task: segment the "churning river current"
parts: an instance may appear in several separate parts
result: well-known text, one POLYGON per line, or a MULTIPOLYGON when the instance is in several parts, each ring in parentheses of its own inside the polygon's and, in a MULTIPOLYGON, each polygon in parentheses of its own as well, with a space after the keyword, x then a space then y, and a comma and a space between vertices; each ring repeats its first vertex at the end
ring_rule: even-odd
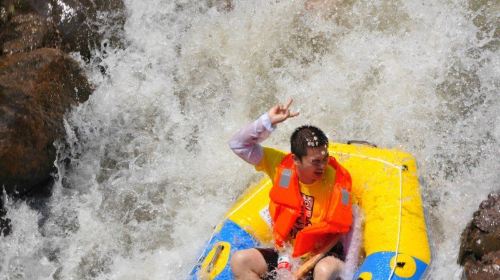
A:
MULTIPOLYGON (((500 62, 498 20, 500 5, 497 1, 469 0, 436 1, 432 0, 339 0, 318 8, 305 9, 304 1, 232 1, 231 7, 221 8, 223 1, 156 0, 142 1, 126 0, 126 21, 122 37, 126 47, 114 48, 105 42, 97 48, 90 63, 81 62, 96 89, 88 101, 69 112, 65 118, 66 138, 58 144, 58 173, 52 196, 41 209, 34 210, 24 202, 5 198, 8 218, 13 222, 12 234, 0 239, 0 279, 185 279, 213 229, 228 208, 247 186, 262 176, 230 152, 226 141, 241 127, 256 118, 274 104, 294 98, 294 110, 300 110, 300 116, 281 125, 264 144, 287 150, 289 133, 297 126, 308 123, 321 127, 333 141, 367 140, 380 146, 398 148, 416 156, 433 258, 426 279, 460 279, 461 269, 456 263, 461 233, 480 203, 490 191, 500 189, 500 78, 500 62)), ((114 28, 103 21, 102 30, 114 28)))

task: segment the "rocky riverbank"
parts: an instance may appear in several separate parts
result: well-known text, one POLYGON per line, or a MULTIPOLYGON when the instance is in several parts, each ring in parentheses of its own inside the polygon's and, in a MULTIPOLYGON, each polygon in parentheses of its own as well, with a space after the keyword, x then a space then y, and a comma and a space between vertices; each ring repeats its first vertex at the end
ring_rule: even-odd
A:
MULTIPOLYGON (((93 89, 80 66, 73 58, 75 54, 89 63, 93 50, 101 46, 101 42, 120 44, 119 31, 123 28, 124 18, 124 7, 122 1, 98 1, 82 0, 62 1, 40 0, 5 0, 0 5, 0 184, 8 195, 18 198, 29 198, 35 196, 49 196, 55 170, 56 149, 52 143, 64 137, 63 116, 70 108, 88 99, 93 89), (117 32, 103 31, 99 27, 103 21, 111 21, 117 32)), ((8 220, 4 218, 5 212, 0 204, 0 233, 9 233, 8 220)))
POLYGON ((500 279, 500 191, 489 195, 487 199, 480 204, 478 211, 475 212, 472 220, 462 234, 462 242, 460 250, 458 262, 464 266, 464 276, 470 280, 490 280, 500 279))

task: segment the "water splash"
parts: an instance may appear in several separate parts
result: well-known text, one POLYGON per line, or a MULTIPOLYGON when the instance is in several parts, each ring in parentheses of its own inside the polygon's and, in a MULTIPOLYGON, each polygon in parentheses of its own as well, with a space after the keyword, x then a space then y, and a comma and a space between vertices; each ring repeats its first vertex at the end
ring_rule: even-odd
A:
POLYGON ((7 202, 8 216, 13 222, 13 234, 0 240, 0 279, 177 279, 187 275, 214 226, 241 191, 259 177, 252 168, 241 162, 228 150, 226 141, 242 125, 255 118, 275 103, 294 97, 294 108, 302 114, 282 125, 266 143, 286 150, 289 135, 296 126, 306 123, 318 125, 334 140, 365 139, 383 146, 404 149, 417 157, 430 237, 434 254, 428 279, 449 279, 449 275, 459 276, 462 270, 455 264, 460 233, 476 207, 489 191, 498 188, 500 119, 496 113, 500 107, 499 89, 499 42, 494 12, 499 6, 492 1, 338 1, 337 5, 318 11, 306 11, 302 1, 233 1, 230 10, 218 9, 214 1, 126 1, 127 19, 123 36, 127 46, 123 49, 114 49, 104 43, 85 67, 97 89, 88 102, 74 109, 66 118, 67 139, 59 144, 58 177, 51 200, 40 213, 19 202, 7 202))

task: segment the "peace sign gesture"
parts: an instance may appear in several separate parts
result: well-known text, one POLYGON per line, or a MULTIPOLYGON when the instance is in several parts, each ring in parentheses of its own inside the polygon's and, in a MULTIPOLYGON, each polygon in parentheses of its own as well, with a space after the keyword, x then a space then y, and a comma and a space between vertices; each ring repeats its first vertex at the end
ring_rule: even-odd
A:
POLYGON ((291 112, 289 109, 293 101, 294 100, 290 98, 286 105, 280 104, 278 104, 274 106, 269 110, 268 114, 270 119, 273 126, 284 121, 289 118, 295 117, 299 115, 299 112, 291 112))

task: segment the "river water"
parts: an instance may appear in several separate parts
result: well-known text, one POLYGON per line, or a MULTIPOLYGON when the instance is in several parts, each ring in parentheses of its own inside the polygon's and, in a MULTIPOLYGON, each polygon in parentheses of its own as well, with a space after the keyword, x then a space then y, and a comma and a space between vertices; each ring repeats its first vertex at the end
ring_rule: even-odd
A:
MULTIPOLYGON (((185 279, 214 227, 241 191, 261 176, 231 153, 226 142, 242 125, 256 118, 274 104, 294 97, 293 109, 300 111, 300 116, 281 125, 265 144, 288 150, 288 138, 294 127, 307 123, 318 125, 335 141, 354 139, 368 140, 382 146, 402 149, 416 155, 433 258, 427 279, 460 279, 461 269, 456 263, 460 235, 479 203, 491 191, 500 189, 500 114, 499 2, 495 1, 378 0, 374 1, 340 0, 319 8, 304 9, 304 1, 235 1, 227 12, 219 1, 138 1, 126 0, 125 48, 115 48, 105 42, 96 50, 91 62, 83 65, 97 89, 88 101, 68 113, 65 124, 68 137, 58 145, 59 154, 57 179, 52 197, 36 210, 26 204, 4 197, 13 227, 13 234, 0 239, 0 279, 185 279)), ((102 32, 114 29, 102 20, 102 32)))

